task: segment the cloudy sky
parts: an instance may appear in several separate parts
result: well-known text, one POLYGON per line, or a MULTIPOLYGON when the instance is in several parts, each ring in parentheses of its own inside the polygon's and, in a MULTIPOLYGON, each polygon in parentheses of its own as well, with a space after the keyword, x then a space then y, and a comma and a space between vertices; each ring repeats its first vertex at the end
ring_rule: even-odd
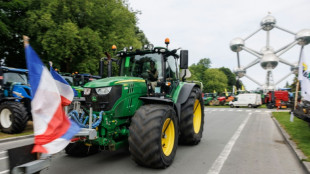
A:
MULTIPOLYGON (((155 0, 128 0, 130 7, 135 11, 142 12, 138 15, 139 21, 138 26, 143 30, 150 42, 157 46, 163 46, 165 37, 169 37, 171 43, 169 47, 173 49, 181 47, 189 50, 189 59, 190 64, 196 63, 202 58, 210 58, 212 63, 212 67, 216 68, 224 66, 233 70, 237 65, 237 59, 236 54, 230 50, 229 44, 232 39, 238 37, 245 38, 259 28, 261 20, 270 12, 277 19, 277 25, 290 31, 297 32, 303 29, 310 29, 310 0, 245 0, 155 0)), ((274 28, 271 32, 270 44, 276 50, 288 44, 294 40, 295 36, 284 32, 274 28)), ((246 46, 258 51, 266 45, 266 32, 261 31, 245 42, 246 46)), ((265 83, 266 71, 261 68, 260 63, 247 70, 247 74, 261 83, 265 83)), ((298 45, 280 57, 292 63, 298 62, 300 46, 298 45)), ((279 62, 279 64, 274 71, 274 83, 290 72, 290 67, 279 62)), ((240 52, 241 65, 245 66, 257 58, 244 51, 240 52)), ((242 80, 248 90, 257 88, 257 85, 244 77, 242 80)), ((292 75, 277 86, 282 88, 287 81, 291 83, 293 75, 292 75)), ((310 55, 310 45, 305 47, 306 55, 310 55)))

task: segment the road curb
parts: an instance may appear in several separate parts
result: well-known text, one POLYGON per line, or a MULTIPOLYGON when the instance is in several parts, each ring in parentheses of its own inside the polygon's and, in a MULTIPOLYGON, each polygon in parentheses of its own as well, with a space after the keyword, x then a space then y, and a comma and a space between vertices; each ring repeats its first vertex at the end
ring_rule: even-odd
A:
POLYGON ((298 150, 296 143, 292 141, 290 135, 285 131, 277 120, 273 117, 272 118, 277 127, 280 131, 285 140, 290 148, 293 152, 302 165, 305 171, 309 174, 310 174, 310 162, 307 162, 303 160, 307 158, 299 148, 298 150))
POLYGON ((33 138, 34 137, 33 133, 32 135, 27 135, 23 136, 13 137, 8 138, 0 139, 0 143, 2 143, 12 141, 23 139, 29 138, 33 138))

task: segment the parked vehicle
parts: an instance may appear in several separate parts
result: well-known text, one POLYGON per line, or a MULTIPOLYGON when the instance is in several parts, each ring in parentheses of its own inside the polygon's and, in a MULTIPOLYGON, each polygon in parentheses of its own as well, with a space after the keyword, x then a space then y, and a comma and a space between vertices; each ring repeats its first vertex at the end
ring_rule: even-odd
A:
POLYGON ((31 91, 30 87, 28 83, 28 77, 27 79, 28 70, 24 69, 20 69, 5 67, 1 66, 0 69, 0 128, 2 132, 11 134, 18 133, 22 132, 25 128, 27 124, 27 122, 31 117, 31 107, 30 103, 32 98, 31 95, 31 91))
POLYGON ((290 106, 289 94, 288 91, 269 91, 265 97, 265 102, 268 109, 272 109, 276 107, 277 108, 288 108, 286 107, 290 106))
POLYGON ((233 108, 233 107, 248 106, 250 108, 254 107, 254 108, 258 107, 262 104, 261 100, 261 96, 258 94, 250 93, 246 93, 248 94, 240 94, 235 97, 234 101, 229 102, 230 107, 233 108))

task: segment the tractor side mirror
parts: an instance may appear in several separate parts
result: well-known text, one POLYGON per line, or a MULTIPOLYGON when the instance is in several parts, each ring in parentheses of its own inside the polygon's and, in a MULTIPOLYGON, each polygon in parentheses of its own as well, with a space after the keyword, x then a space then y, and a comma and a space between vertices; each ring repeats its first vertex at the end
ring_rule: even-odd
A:
POLYGON ((180 53, 180 68, 183 69, 188 69, 188 50, 181 50, 180 53))

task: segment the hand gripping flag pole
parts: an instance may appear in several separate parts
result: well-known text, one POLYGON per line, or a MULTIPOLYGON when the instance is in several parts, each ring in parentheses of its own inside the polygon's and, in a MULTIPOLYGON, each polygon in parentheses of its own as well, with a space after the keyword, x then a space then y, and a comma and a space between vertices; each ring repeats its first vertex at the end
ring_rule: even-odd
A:
POLYGON ((70 140, 80 129, 78 125, 67 117, 63 109, 63 106, 67 105, 70 100, 70 96, 62 96, 62 90, 67 91, 61 87, 64 87, 59 85, 56 78, 55 80, 48 70, 43 64, 39 57, 36 53, 31 47, 28 40, 30 39, 26 36, 24 36, 24 42, 27 67, 29 71, 29 81, 31 86, 33 98, 31 102, 33 122, 34 124, 34 132, 35 138, 34 143, 35 145, 32 152, 36 152, 49 154, 53 154, 58 152, 65 148, 69 144, 70 140))

